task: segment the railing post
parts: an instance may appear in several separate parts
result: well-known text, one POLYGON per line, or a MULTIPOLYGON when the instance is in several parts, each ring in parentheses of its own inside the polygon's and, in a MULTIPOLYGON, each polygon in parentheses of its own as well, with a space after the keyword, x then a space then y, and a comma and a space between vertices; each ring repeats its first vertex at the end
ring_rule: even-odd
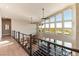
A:
POLYGON ((32 34, 30 34, 30 56, 32 56, 32 34))
MULTIPOLYGON (((54 53, 56 57, 56 45, 55 46, 54 44, 54 50, 55 52, 54 53)), ((56 44, 56 40, 54 40, 54 43, 56 44)))
POLYGON ((20 32, 18 32, 18 43, 20 39, 20 32))
POLYGON ((23 46, 24 44, 24 34, 22 34, 23 38, 23 46))
POLYGON ((14 40, 15 38, 15 30, 14 32, 14 40))
POLYGON ((48 41, 47 47, 48 55, 50 55, 50 43, 48 41))
POLYGON ((39 39, 37 39, 38 41, 37 42, 39 48, 39 39))
POLYGON ((63 46, 61 50, 62 54, 63 56, 63 46))

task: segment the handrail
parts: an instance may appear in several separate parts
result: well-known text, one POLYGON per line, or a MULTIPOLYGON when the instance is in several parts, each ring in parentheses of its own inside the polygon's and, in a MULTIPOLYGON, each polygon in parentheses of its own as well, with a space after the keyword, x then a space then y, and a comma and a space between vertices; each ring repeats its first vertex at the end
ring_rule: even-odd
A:
MULTIPOLYGON (((29 54, 31 57, 33 53, 33 52, 32 48, 33 50, 32 43, 33 38, 34 39, 38 40, 38 42, 36 43, 39 43, 39 40, 42 42, 42 41, 47 42, 47 51, 48 51, 47 55, 51 55, 49 54, 50 52, 50 44, 54 45, 54 51, 56 52, 56 46, 59 47, 61 47, 62 53, 63 56, 63 52, 64 50, 62 49, 66 49, 71 51, 71 55, 72 55, 72 51, 75 52, 79 53, 79 49, 76 49, 68 47, 54 43, 46 40, 40 39, 37 37, 35 37, 35 36, 31 34, 29 35, 22 33, 21 33, 18 31, 13 31, 14 33, 13 34, 13 38, 16 39, 17 42, 22 46, 25 51, 28 52, 28 51, 25 50, 27 50, 27 48, 24 48, 26 47, 22 45, 19 41, 21 38, 23 40, 23 44, 25 40, 24 39, 24 35, 29 36, 30 40, 29 38, 29 47, 30 49, 28 49, 29 51, 29 54), (16 38, 17 36, 17 32, 18 34, 18 38, 16 38), (22 34, 22 38, 19 37, 21 37, 20 34, 22 34)), ((37 44, 36 45, 39 47, 39 44, 37 44)), ((56 53, 54 54, 56 55, 56 53)), ((54 41, 55 41, 55 40, 54 39, 54 41)))
POLYGON ((70 48, 65 46, 61 45, 48 41, 40 39, 37 39, 43 41, 44 41, 57 46, 64 48, 69 50, 74 51, 79 53, 79 49, 70 48))
MULTIPOLYGON (((12 37, 16 40, 27 53, 31 56, 32 54, 32 47, 31 44, 32 46, 31 42, 32 36, 31 34, 29 35, 22 33, 21 33, 18 31, 14 31, 16 30, 12 31, 13 33, 12 37), (28 35, 29 37, 29 42, 30 40, 29 47, 31 49, 27 49, 26 46, 23 45, 24 43, 24 35, 26 35, 26 39, 28 35), (22 45, 20 39, 21 40, 22 40, 23 44, 22 45), (20 34, 22 34, 22 38, 21 38, 20 34), (18 38, 15 37, 19 36, 18 37, 18 38), (28 50, 29 50, 29 51, 28 52, 28 50)), ((26 44, 25 43, 25 45, 26 45, 26 44)))

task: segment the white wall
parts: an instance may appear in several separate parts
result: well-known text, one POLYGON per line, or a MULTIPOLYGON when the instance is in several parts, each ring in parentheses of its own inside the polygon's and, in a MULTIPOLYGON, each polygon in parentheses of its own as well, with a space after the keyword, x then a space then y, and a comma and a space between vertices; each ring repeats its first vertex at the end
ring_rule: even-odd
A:
POLYGON ((36 32, 36 25, 34 24, 29 24, 24 20, 16 20, 12 19, 12 30, 19 31, 22 33, 27 34, 35 34, 36 32))
POLYGON ((2 27, 1 16, 0 18, 0 39, 1 41, 2 33, 2 27))
POLYGON ((79 4, 76 4, 76 46, 79 50, 79 4))

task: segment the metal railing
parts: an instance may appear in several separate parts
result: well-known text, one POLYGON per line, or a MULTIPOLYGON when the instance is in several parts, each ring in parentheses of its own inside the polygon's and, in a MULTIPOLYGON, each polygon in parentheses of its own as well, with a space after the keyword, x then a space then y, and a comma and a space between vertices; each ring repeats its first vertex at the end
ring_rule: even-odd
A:
POLYGON ((31 48, 32 50, 31 45, 33 45, 29 42, 31 42, 31 36, 32 38, 31 34, 29 35, 21 33, 17 31, 12 31, 12 35, 11 35, 21 46, 29 55, 32 55, 32 51, 31 48))
POLYGON ((16 31, 12 31, 12 36, 21 46, 30 56, 71 56, 75 54, 75 55, 79 53, 79 49, 75 49, 67 47, 62 45, 56 44, 56 40, 54 40, 54 42, 47 41, 45 40, 39 39, 33 35, 31 34, 29 35, 21 33, 16 31), (35 42, 35 43, 34 44, 34 42, 35 42))

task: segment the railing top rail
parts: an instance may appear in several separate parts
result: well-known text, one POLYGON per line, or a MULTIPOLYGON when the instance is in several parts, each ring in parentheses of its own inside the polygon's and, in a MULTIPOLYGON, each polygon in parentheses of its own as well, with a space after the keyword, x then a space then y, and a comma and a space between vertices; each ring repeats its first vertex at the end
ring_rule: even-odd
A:
POLYGON ((23 35, 29 36, 31 34, 25 34, 18 31, 13 31, 17 33, 18 33, 18 32, 23 35))

